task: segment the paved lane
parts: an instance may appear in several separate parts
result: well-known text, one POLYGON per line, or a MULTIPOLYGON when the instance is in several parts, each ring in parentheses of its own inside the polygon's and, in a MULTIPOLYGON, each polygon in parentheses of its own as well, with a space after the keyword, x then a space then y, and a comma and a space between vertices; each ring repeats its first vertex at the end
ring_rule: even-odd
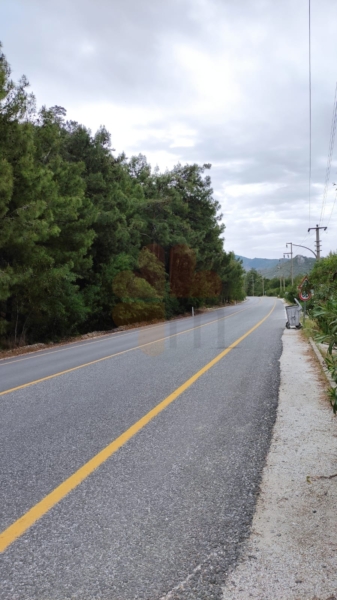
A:
MULTIPOLYGON (((261 470, 275 416, 278 387, 278 361, 281 351, 280 339, 284 325, 284 309, 278 300, 270 317, 231 350, 231 345, 270 313, 274 300, 265 298, 260 301, 254 299, 232 309, 237 314, 224 321, 220 311, 201 316, 198 325, 204 324, 203 317, 214 323, 170 338, 2 396, 1 443, 2 469, 0 532, 4 530, 186 381, 227 348, 228 353, 191 385, 173 402, 12 544, 0 557, 1 599, 63 599, 67 598, 125 600, 136 598, 159 599, 185 579, 197 568, 185 591, 173 592, 172 598, 218 598, 227 567, 234 559, 250 521, 261 470)), ((109 355, 118 345, 139 342, 139 332, 133 332, 134 337, 105 340, 106 348, 84 344, 91 358, 103 350, 109 355)), ((46 368, 46 356, 33 357, 34 377, 46 368)), ((177 329, 197 324, 191 320, 178 321, 177 329)))
MULTIPOLYGON (((0 392, 83 365, 96 360, 101 360, 116 354, 151 344, 155 339, 173 338, 191 330, 197 326, 205 327, 219 319, 226 319, 253 307, 262 300, 255 298, 251 298, 241 304, 208 312, 194 317, 174 320, 170 322, 123 332, 109 334, 85 341, 76 342, 15 357, 0 359, 0 392)), ((175 340, 171 340, 171 348, 176 346, 175 340)))

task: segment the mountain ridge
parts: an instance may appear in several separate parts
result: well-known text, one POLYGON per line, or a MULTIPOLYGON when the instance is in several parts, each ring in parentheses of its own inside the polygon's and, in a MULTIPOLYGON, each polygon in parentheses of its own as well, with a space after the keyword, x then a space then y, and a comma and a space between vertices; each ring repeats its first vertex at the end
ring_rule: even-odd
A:
MULTIPOLYGON (((266 278, 271 279, 277 277, 283 276, 287 278, 291 277, 291 259, 277 259, 255 258, 252 259, 238 255, 236 255, 236 258, 242 260, 243 268, 247 271, 253 268, 266 278)), ((307 257, 300 255, 293 256, 293 273, 294 277, 301 274, 305 275, 311 271, 315 263, 316 258, 307 257)))
POLYGON ((284 261, 287 259, 276 259, 260 258, 256 257, 252 259, 240 255, 236 255, 236 258, 242 260, 243 267, 246 271, 253 268, 259 270, 265 268, 269 268, 279 264, 280 261, 284 261))

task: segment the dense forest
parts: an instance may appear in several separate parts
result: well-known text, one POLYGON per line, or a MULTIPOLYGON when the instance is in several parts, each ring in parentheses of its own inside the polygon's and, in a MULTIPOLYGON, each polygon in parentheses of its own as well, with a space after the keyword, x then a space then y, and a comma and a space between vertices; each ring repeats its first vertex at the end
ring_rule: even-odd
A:
POLYGON ((225 253, 223 246, 224 229, 218 203, 213 197, 209 172, 211 165, 179 164, 163 173, 151 168, 143 154, 129 158, 123 154, 114 156, 109 132, 103 126, 94 134, 83 125, 66 119, 66 109, 58 106, 37 110, 34 96, 28 90, 28 82, 24 76, 17 84, 12 81, 10 66, 0 48, 0 338, 2 347, 39 341, 49 341, 94 330, 106 330, 122 324, 172 317, 203 305, 242 299, 244 271, 233 252, 225 253))

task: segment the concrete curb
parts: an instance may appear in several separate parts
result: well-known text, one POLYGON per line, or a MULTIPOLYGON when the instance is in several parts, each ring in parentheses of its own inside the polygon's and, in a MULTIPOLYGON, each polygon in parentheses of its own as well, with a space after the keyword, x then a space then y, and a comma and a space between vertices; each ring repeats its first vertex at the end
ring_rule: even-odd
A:
POLYGON ((327 367, 324 359, 321 353, 316 344, 312 338, 308 338, 311 346, 314 351, 317 358, 321 366, 324 373, 329 384, 332 388, 335 388, 337 384, 333 380, 327 367))

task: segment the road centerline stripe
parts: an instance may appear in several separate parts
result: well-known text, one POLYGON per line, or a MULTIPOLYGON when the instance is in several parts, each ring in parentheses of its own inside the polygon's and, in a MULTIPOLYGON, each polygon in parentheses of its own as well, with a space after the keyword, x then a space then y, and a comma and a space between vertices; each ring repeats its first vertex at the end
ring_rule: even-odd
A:
MULTIPOLYGON (((2 358, 0 358, 0 368, 7 365, 37 358, 54 354, 61 352, 70 351, 82 347, 87 347, 92 345, 110 340, 128 336, 144 330, 150 330, 161 327, 174 322, 181 322, 185 319, 182 317, 177 319, 171 320, 166 320, 159 323, 137 327, 131 330, 111 332, 96 336, 92 339, 65 342, 55 347, 46 348, 35 350, 24 355, 11 356, 2 358)), ((211 310, 214 312, 231 307, 228 307, 222 306, 211 310)), ((237 311, 231 314, 237 314, 242 311, 237 311)), ((253 307, 246 307, 245 310, 253 307)), ((226 318, 228 317, 233 315, 227 315, 226 318)), ((190 316, 188 319, 194 318, 190 316)))
POLYGON ((157 339, 153 341, 138 345, 128 349, 106 356, 76 366, 44 377, 0 392, 0 396, 8 394, 54 378, 98 363, 135 350, 164 341, 173 337, 189 333, 195 330, 232 317, 251 308, 252 307, 246 307, 246 308, 226 316, 211 321, 186 330, 157 339))
POLYGON ((220 353, 151 410, 112 442, 70 476, 0 534, 0 553, 4 552, 14 541, 20 537, 36 522, 64 498, 101 465, 114 454, 160 413, 189 388, 205 373, 209 370, 253 332, 263 323, 265 322, 272 313, 276 305, 276 301, 267 315, 244 334, 236 340, 227 348, 220 353))

